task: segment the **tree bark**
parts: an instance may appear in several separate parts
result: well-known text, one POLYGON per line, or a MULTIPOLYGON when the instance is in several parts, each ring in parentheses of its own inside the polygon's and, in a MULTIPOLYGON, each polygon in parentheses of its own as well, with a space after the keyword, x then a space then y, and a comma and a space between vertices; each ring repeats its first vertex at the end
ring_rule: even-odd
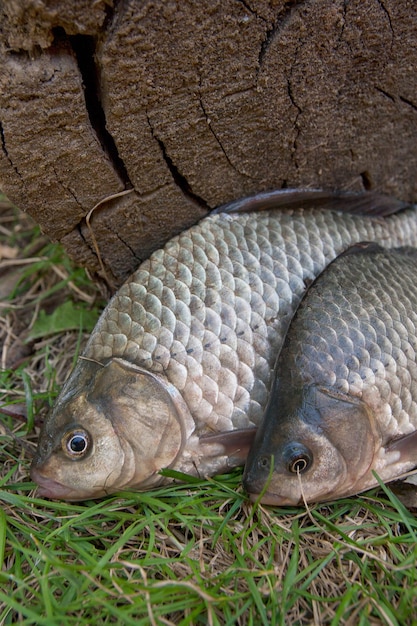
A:
POLYGON ((142 260, 174 234, 197 221, 211 209, 233 199, 267 189, 297 186, 336 189, 374 189, 410 202, 417 197, 417 5, 411 0, 187 0, 89 0, 68 3, 64 0, 3 0, 0 4, 0 187, 16 205, 30 213, 50 237, 63 243, 70 255, 79 263, 99 272, 101 263, 116 287, 142 260))

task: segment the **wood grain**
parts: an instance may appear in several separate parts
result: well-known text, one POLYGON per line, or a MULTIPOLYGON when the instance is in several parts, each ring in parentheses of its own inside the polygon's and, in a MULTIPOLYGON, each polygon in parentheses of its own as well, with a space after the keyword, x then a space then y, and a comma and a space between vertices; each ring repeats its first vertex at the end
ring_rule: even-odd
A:
POLYGON ((62 241, 73 258, 97 272, 100 266, 85 217, 97 203, 127 188, 133 193, 103 202, 93 213, 90 221, 108 277, 116 287, 151 251, 219 205, 236 198, 268 189, 299 186, 332 189, 374 189, 411 202, 417 196, 417 6, 409 0, 290 0, 185 0, 180 3, 163 0, 39 2, 4 0, 0 5, 0 187, 14 203, 31 214, 51 238, 62 241))

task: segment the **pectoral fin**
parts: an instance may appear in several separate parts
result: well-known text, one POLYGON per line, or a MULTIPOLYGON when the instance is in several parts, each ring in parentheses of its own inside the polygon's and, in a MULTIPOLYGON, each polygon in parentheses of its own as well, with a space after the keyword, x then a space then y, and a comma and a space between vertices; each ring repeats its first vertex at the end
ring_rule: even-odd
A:
POLYGON ((405 463, 409 462, 413 463, 414 462, 417 467, 417 431, 412 432, 399 438, 394 440, 388 444, 387 449, 388 454, 395 451, 400 453, 400 457, 397 462, 405 463))
MULTIPOLYGON (((390 483, 389 487, 402 503, 405 506, 409 509, 417 509, 417 474, 413 474, 402 480, 398 480, 390 483)), ((400 453, 400 457, 399 462, 413 462, 417 467, 417 431, 416 431, 391 442, 387 448, 387 452, 392 452, 396 451, 400 453)))
POLYGON ((229 458, 231 467, 245 463, 250 447, 255 437, 257 429, 253 428, 240 429, 202 436, 199 441, 202 446, 207 445, 209 446, 218 445, 223 447, 223 454, 229 458))
POLYGON ((384 216, 391 215, 406 207, 410 204, 389 196, 368 191, 362 192, 338 191, 329 191, 318 189, 280 189, 272 191, 262 192, 249 197, 236 200, 215 209, 212 213, 227 213, 248 212, 284 208, 309 208, 316 207, 363 215, 384 216))

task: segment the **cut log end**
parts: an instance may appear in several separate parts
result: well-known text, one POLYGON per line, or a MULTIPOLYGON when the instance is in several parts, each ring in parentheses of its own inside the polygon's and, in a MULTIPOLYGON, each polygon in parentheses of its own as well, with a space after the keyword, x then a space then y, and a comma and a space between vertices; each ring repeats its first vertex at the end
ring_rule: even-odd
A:
POLYGON ((30 1, 5 0, 0 7, 0 187, 16 205, 30 213, 50 237, 63 243, 72 258, 95 272, 105 271, 114 285, 120 284, 139 262, 172 236, 198 220, 211 209, 236 198, 274 188, 291 187, 379 191, 409 202, 417 198, 417 144, 415 140, 417 76, 417 9, 405 0, 346 2, 339 0, 285 2, 212 0, 169 3, 158 1, 54 3, 53 9, 45 2, 36 14, 30 1))

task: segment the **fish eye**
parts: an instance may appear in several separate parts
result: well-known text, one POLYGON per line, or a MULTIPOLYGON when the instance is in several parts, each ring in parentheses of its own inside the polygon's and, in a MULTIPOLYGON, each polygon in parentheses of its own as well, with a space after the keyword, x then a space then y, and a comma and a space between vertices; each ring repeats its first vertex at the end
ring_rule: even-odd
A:
POLYGON ((284 452, 284 456, 287 468, 290 473, 301 474, 307 471, 311 467, 313 460, 313 456, 310 450, 305 446, 301 444, 290 444, 284 452))
POLYGON ((88 452, 91 446, 91 438, 88 432, 82 429, 73 429, 64 434, 62 441, 62 448, 65 453, 72 458, 81 458, 88 452))

